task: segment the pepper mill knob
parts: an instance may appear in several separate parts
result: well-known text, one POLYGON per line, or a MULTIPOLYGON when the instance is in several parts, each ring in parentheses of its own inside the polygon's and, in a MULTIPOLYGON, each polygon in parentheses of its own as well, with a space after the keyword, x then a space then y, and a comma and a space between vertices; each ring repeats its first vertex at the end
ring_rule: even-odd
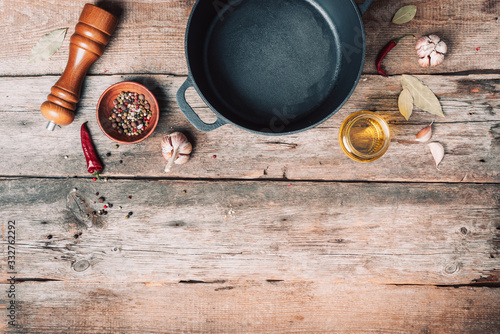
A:
POLYGON ((88 70, 93 63, 102 55, 107 44, 118 22, 118 18, 106 11, 100 8, 90 4, 85 4, 74 33, 71 37, 68 63, 61 77, 51 89, 51 94, 48 95, 47 100, 41 106, 41 112, 44 117, 50 121, 46 129, 53 130, 56 124, 61 125, 69 125, 74 119, 74 112, 80 97, 81 86, 88 70))

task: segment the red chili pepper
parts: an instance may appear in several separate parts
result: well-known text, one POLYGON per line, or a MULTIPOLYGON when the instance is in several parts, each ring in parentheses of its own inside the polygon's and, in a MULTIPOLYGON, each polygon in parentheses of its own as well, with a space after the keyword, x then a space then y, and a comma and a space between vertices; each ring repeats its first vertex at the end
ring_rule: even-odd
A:
POLYGON ((382 62, 386 55, 397 45, 399 41, 406 37, 411 36, 415 36, 411 34, 408 34, 397 39, 391 40, 379 53, 376 59, 376 64, 379 75, 380 74, 383 76, 388 77, 388 76, 385 71, 382 67, 382 62))
POLYGON ((96 178, 100 179, 99 173, 103 170, 103 166, 99 158, 96 153, 95 148, 91 139, 89 131, 88 132, 87 121, 81 125, 81 141, 83 150, 87 163, 87 169, 89 173, 90 173, 96 178))

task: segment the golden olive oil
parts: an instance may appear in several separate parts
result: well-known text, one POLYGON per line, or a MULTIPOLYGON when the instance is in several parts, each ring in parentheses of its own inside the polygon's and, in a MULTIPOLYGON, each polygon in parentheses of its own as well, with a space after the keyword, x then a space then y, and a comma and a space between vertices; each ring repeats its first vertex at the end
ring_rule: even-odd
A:
POLYGON ((387 123, 379 116, 374 113, 366 111, 361 111, 352 115, 345 120, 341 127, 339 136, 340 144, 343 150, 348 156, 354 160, 362 162, 368 162, 373 161, 381 157, 388 149, 390 142, 390 132, 387 123))

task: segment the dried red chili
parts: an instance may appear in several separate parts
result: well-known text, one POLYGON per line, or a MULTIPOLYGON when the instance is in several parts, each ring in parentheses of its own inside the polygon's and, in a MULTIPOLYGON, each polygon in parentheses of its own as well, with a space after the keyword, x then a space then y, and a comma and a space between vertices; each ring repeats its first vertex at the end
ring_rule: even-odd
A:
POLYGON ((385 71, 382 67, 382 62, 386 55, 397 45, 399 41, 406 37, 411 36, 415 36, 411 34, 408 34, 397 39, 391 40, 379 53, 376 59, 377 72, 383 76, 388 77, 388 76, 385 71))
POLYGON ((103 170, 103 166, 97 154, 96 153, 95 148, 91 139, 89 131, 88 132, 87 121, 81 125, 81 141, 83 150, 87 163, 87 168, 88 172, 94 176, 94 182, 96 177, 100 179, 99 173, 103 170))

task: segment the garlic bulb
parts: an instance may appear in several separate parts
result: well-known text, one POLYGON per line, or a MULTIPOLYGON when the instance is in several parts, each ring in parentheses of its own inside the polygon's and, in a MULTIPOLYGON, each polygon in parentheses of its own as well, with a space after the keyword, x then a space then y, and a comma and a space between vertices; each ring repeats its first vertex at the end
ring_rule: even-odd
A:
POLYGON ((431 66, 437 66, 441 64, 444 60, 444 56, 447 52, 447 46, 445 42, 440 39, 437 35, 422 36, 416 43, 417 54, 420 58, 418 62, 420 66, 425 68, 431 66))
POLYGON ((192 145, 184 134, 180 132, 175 132, 171 134, 164 137, 161 144, 162 148, 162 153, 164 157, 168 162, 165 168, 165 172, 170 172, 173 163, 178 164, 185 164, 189 160, 190 154, 192 151, 192 145))

